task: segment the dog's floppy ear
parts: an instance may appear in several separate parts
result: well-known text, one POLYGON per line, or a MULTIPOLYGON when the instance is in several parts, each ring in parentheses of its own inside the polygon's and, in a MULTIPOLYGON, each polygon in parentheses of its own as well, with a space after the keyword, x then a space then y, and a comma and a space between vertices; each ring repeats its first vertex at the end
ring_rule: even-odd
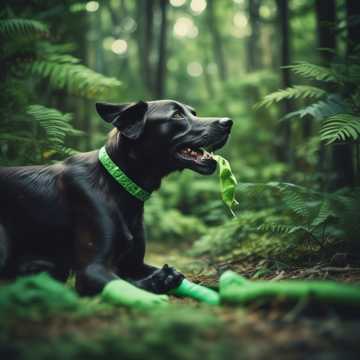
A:
POLYGON ((126 137, 134 140, 138 138, 141 134, 144 128, 146 119, 146 115, 148 107, 147 103, 143 101, 140 101, 134 104, 122 104, 118 105, 105 103, 96 103, 96 108, 99 115, 107 122, 111 123, 120 130, 121 134, 126 137))
POLYGON ((103 120, 109 123, 112 123, 115 119, 124 109, 130 105, 131 104, 113 104, 107 103, 99 102, 95 104, 97 112, 103 120))

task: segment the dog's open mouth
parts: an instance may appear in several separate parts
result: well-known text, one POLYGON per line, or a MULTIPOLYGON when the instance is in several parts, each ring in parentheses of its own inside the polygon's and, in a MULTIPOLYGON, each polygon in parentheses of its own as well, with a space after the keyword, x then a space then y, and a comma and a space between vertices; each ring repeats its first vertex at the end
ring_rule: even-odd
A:
POLYGON ((228 136, 226 136, 218 142, 212 144, 199 146, 189 144, 179 148, 176 152, 176 158, 186 167, 194 170, 204 174, 209 174, 216 170, 216 162, 213 157, 214 151, 221 148, 226 142, 228 136))
POLYGON ((201 162, 201 161, 213 159, 213 152, 209 153, 206 149, 202 148, 196 149, 192 149, 189 147, 181 149, 178 153, 179 155, 185 159, 201 162))

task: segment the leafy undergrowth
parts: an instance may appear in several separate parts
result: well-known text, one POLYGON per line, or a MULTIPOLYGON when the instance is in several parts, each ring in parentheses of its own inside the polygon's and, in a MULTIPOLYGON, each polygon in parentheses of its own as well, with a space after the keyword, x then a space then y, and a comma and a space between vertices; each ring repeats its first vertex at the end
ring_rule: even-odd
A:
MULTIPOLYGON (((38 283, 24 279, 3 287, 0 292, 1 311, 0 336, 0 359, 71 359, 200 359, 268 359, 307 358, 318 359, 357 358, 360 350, 358 335, 360 328, 360 318, 358 314, 341 312, 329 306, 314 307, 307 303, 289 306, 278 300, 264 306, 254 304, 246 309, 226 306, 214 307, 199 304, 191 300, 172 298, 169 307, 148 312, 140 312, 104 304, 97 298, 78 298, 72 290, 50 280, 44 274, 45 286, 41 287, 38 283)), ((174 265, 194 281, 216 287, 219 275, 223 270, 230 268, 250 278, 282 279, 287 278, 329 278, 360 283, 360 268, 319 263, 311 268, 289 267, 275 268, 266 260, 238 263, 234 261, 215 262, 209 257, 195 258, 179 255, 180 250, 154 246, 149 252, 148 261, 159 265, 167 262, 174 265)))

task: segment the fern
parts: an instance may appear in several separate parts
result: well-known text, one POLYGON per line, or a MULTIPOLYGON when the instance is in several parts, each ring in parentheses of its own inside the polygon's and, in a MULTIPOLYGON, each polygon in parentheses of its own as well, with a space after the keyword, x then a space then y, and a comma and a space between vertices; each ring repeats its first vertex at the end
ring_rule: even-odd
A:
POLYGON ((48 108, 40 105, 32 105, 27 108, 27 114, 31 116, 39 125, 46 133, 47 139, 47 144, 50 148, 55 150, 63 155, 71 155, 77 152, 73 149, 67 148, 64 145, 65 139, 67 135, 79 135, 84 133, 74 129, 70 123, 72 118, 71 114, 64 114, 55 109, 48 108))
POLYGON ((21 65, 27 72, 38 77, 48 79, 51 86, 57 89, 61 89, 66 90, 69 94, 91 98, 97 98, 110 89, 119 87, 121 83, 116 78, 109 78, 97 73, 83 65, 79 63, 78 59, 70 55, 51 55, 46 58, 36 60, 29 64, 25 64, 21 65))
POLYGON ((292 188, 288 188, 282 191, 283 201, 286 207, 295 214, 305 219, 307 219, 311 216, 308 202, 309 200, 309 194, 301 192, 296 189, 292 188))
MULTIPOLYGON (((96 98, 103 97, 107 91, 118 88, 120 84, 118 80, 101 75, 81 64, 78 59, 69 54, 75 47, 74 43, 55 44, 48 40, 49 36, 48 26, 42 22, 34 19, 24 19, 20 12, 17 19, 12 17, 13 12, 10 5, 0 15, 0 38, 2 42, 2 50, 0 56, 0 62, 7 67, 1 83, 2 110, 3 118, 0 125, 0 141, 5 144, 0 148, 0 154, 3 163, 14 165, 35 164, 41 164, 56 155, 57 160, 60 156, 67 156, 76 153, 73 149, 66 147, 65 142, 67 136, 81 134, 71 126, 71 115, 39 105, 29 105, 44 99, 43 90, 40 95, 37 90, 41 88, 59 89, 71 95, 76 95, 88 98, 96 98), (42 82, 40 87, 34 79, 42 82), (28 77, 32 81, 26 81, 28 77), (21 147, 16 146, 21 143, 21 147)), ((50 8, 38 14, 39 18, 48 19, 47 13, 50 8)), ((47 98, 52 96, 52 92, 47 92, 47 98)))
POLYGON ((261 107, 268 107, 275 103, 279 102, 286 99, 302 99, 306 98, 319 99, 327 94, 325 91, 319 88, 313 86, 301 85, 290 87, 286 89, 281 89, 274 92, 268 95, 261 101, 255 105, 256 110, 261 107))
POLYGON ((309 116, 315 119, 315 120, 320 121, 331 116, 348 111, 348 108, 343 99, 339 95, 335 94, 331 94, 325 100, 321 100, 310 105, 304 108, 297 111, 292 112, 283 117, 282 120, 287 120, 296 117, 305 118, 303 117, 309 116))
POLYGON ((320 206, 319 211, 317 215, 313 220, 310 225, 313 229, 326 223, 329 219, 334 217, 336 216, 329 202, 327 201, 323 201, 320 206))
POLYGON ((0 37, 8 37, 23 36, 44 35, 48 35, 48 27, 43 23, 36 20, 28 19, 13 18, 13 19, 0 20, 0 37))
POLYGON ((319 192, 304 187, 289 183, 271 182, 270 183, 254 184, 249 184, 242 186, 238 190, 239 195, 244 190, 250 196, 256 195, 265 198, 264 190, 268 189, 272 197, 277 197, 277 206, 270 204, 273 208, 277 208, 280 213, 287 215, 289 220, 287 224, 270 222, 266 222, 258 227, 259 231, 272 234, 292 234, 298 236, 302 236, 307 235, 317 240, 324 234, 317 234, 318 227, 323 225, 333 214, 329 201, 319 192))
POLYGON ((334 71, 330 68, 306 62, 299 62, 295 64, 287 66, 285 67, 291 69, 291 71, 300 76, 307 79, 322 81, 327 82, 336 82, 337 79, 334 71))
POLYGON ((280 224, 276 224, 272 223, 273 224, 263 224, 258 227, 257 230, 262 232, 269 233, 284 234, 288 234, 292 232, 293 226, 291 225, 280 224))
POLYGON ((337 114, 331 117, 322 124, 320 131, 320 137, 322 141, 327 141, 327 145, 338 141, 344 142, 350 140, 355 141, 359 138, 360 132, 360 117, 355 115, 349 114, 337 114))

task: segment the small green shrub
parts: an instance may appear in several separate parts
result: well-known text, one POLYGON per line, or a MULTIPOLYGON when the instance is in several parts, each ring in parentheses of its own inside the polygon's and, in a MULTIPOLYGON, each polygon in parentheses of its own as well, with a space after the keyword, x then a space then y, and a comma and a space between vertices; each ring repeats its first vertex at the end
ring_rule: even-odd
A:
POLYGON ((145 214, 145 224, 147 235, 151 241, 155 241, 168 243, 181 241, 192 242, 200 236, 205 233, 205 226, 201 220, 194 216, 186 215, 182 214, 179 210, 166 208, 164 204, 164 199, 157 194, 154 194, 152 199, 147 202, 145 214))

